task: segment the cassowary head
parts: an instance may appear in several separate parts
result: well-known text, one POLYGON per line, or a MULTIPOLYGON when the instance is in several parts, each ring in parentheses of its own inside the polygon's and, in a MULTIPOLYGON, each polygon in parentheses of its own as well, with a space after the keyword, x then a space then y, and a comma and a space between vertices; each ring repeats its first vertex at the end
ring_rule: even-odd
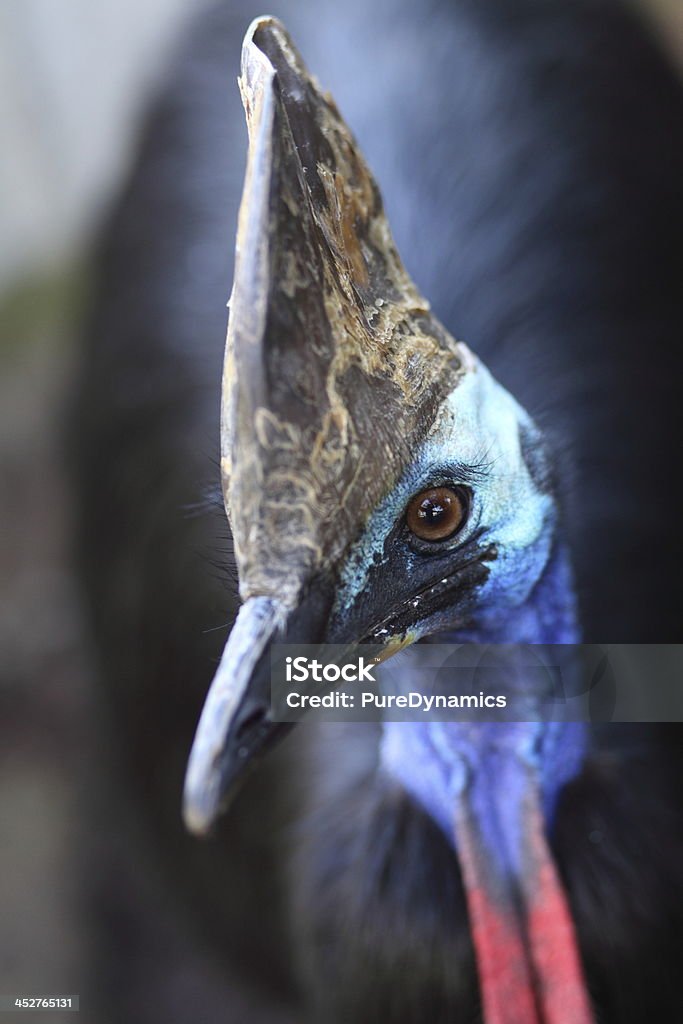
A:
MULTIPOLYGON (((455 341, 433 315, 400 263, 374 180, 333 102, 311 79, 281 25, 270 18, 254 22, 245 39, 240 82, 249 130, 249 154, 241 212, 223 384, 221 470, 243 601, 203 712, 188 770, 185 816, 194 832, 207 831, 247 767, 283 728, 269 720, 270 643, 380 644, 386 656, 415 641, 444 633, 459 641, 569 642, 577 639, 571 586, 542 439, 533 421, 463 343, 455 341)), ((466 887, 488 1021, 588 1021, 570 917, 547 848, 544 831, 560 787, 580 766, 583 741, 573 727, 532 723, 481 725, 395 723, 384 728, 382 763, 443 828, 458 854, 466 887)))

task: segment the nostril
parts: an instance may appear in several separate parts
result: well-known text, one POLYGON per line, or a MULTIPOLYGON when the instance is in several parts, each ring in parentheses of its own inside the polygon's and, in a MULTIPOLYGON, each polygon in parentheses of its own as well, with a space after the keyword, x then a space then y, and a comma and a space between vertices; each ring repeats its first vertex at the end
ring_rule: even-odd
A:
POLYGON ((244 737, 257 730, 259 726, 263 724, 266 717, 267 709, 263 705, 256 708, 252 711, 241 721, 237 727, 235 735, 237 742, 240 742, 244 737))

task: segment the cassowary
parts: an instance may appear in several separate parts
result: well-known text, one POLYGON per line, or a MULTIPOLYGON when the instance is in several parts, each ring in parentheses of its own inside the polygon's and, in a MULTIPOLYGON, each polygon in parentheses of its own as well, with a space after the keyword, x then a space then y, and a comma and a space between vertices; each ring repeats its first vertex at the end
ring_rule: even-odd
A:
POLYGON ((383 186, 396 235, 419 291, 398 257, 377 185, 334 102, 309 76, 283 27, 271 18, 254 22, 244 43, 241 85, 250 138, 222 384, 220 467, 215 453, 231 233, 244 151, 226 69, 245 17, 220 9, 204 18, 152 120, 136 169, 106 238, 76 418, 84 576, 128 777, 157 839, 159 861, 242 981, 316 1022, 484 1021, 488 1024, 675 1021, 683 1010, 676 970, 683 933, 678 732, 665 727, 304 723, 261 760, 282 730, 268 715, 269 652, 272 642, 380 644, 387 655, 416 641, 560 643, 676 641, 680 544, 676 420, 682 363, 678 338, 683 272, 683 96, 679 82, 634 15, 612 0, 455 0, 418 8, 400 3, 308 11, 297 33, 312 64, 325 68, 383 186), (184 817, 193 831, 206 832, 239 784, 236 800, 207 845, 183 836, 178 818, 183 766, 220 638, 210 627, 232 625, 198 729, 187 774, 184 817))

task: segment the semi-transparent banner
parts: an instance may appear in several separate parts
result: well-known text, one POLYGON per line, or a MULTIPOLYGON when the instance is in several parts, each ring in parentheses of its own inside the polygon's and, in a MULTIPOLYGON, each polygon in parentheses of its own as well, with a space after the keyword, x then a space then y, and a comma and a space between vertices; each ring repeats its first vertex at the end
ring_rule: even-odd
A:
POLYGON ((381 648, 365 645, 355 647, 275 645, 271 653, 271 716, 275 722, 296 722, 311 714, 330 721, 489 721, 683 722, 683 644, 663 645, 610 644, 606 645, 496 645, 418 643, 387 658, 381 648))

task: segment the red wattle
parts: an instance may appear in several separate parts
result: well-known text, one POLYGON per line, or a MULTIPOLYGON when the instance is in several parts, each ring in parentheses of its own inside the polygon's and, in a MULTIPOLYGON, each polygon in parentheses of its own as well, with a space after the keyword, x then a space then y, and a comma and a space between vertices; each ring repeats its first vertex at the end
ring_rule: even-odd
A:
POLYGON ((485 1024, 541 1024, 537 1011, 529 960, 523 937, 509 891, 493 884, 493 879, 477 839, 469 811, 466 807, 460 806, 456 819, 456 831, 460 864, 466 893, 471 932, 476 956, 485 1024))
POLYGON ((566 899, 546 841, 539 801, 533 783, 522 802, 523 827, 519 877, 501 872, 482 840, 465 793, 457 803, 455 824, 456 842, 466 894, 470 924, 477 964, 485 1024, 592 1024, 593 1017, 587 993, 573 924, 566 899))
POLYGON ((573 924, 565 895, 545 838, 542 817, 535 801, 526 816, 526 837, 529 843, 528 868, 521 881, 527 915, 526 925, 531 959, 534 967, 535 988, 544 1024, 592 1024, 593 1016, 588 997, 573 924))

